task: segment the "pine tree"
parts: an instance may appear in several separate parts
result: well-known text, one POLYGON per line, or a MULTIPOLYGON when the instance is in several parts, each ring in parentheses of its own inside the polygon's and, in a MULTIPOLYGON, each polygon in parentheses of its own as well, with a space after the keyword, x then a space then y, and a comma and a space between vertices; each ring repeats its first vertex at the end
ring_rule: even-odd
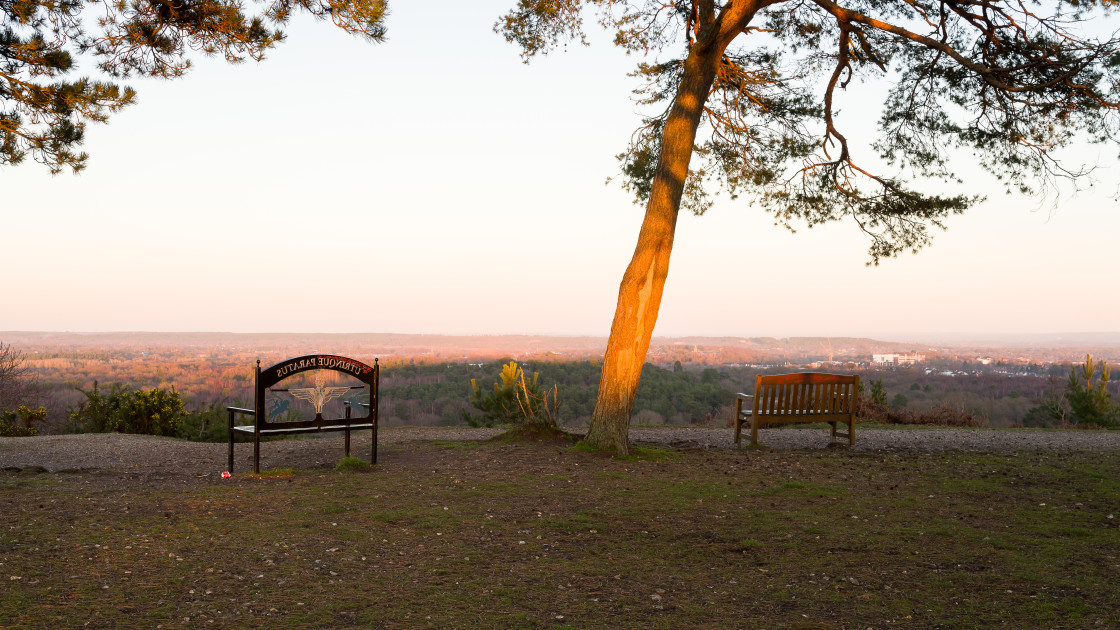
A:
POLYGON ((1107 388, 1111 373, 1110 367, 1103 360, 1097 364, 1090 353, 1082 366, 1072 366, 1064 398, 1069 402, 1071 422, 1078 425, 1088 425, 1113 428, 1120 425, 1120 405, 1114 404, 1107 388))
POLYGON ((872 262, 929 244, 931 228, 944 228, 944 219, 977 204, 979 197, 939 193, 936 186, 913 186, 909 180, 959 182, 950 164, 955 152, 971 150, 1013 192, 1030 193, 1085 172, 1058 162, 1054 151, 1075 141, 1114 143, 1120 133, 1120 37, 1107 33, 1117 0, 1058 0, 1046 3, 990 0, 522 0, 496 24, 495 29, 519 47, 526 62, 572 40, 585 43, 584 13, 597 12, 597 22, 614 32, 614 44, 643 57, 634 74, 644 81, 639 102, 653 110, 620 157, 624 184, 647 209, 630 264, 623 275, 588 440, 596 446, 627 452, 630 413, 662 299, 680 208, 701 215, 710 205, 712 191, 749 195, 779 223, 792 228, 849 218, 869 237, 872 262), (874 148, 886 167, 873 167, 846 134, 838 109, 873 107, 861 85, 866 80, 885 80, 892 84, 883 104, 874 148))
POLYGON ((245 14, 242 2, 229 0, 0 0, 0 135, 0 166, 20 163, 29 156, 56 173, 68 167, 78 173, 87 163, 88 155, 80 150, 87 122, 105 122, 110 115, 134 103, 136 92, 115 81, 133 76, 180 78, 191 66, 188 51, 209 55, 220 55, 231 63, 263 59, 267 50, 283 40, 282 27, 294 11, 304 11, 319 19, 330 19, 344 31, 377 42, 385 37, 383 21, 387 11, 386 0, 278 0, 256 15, 245 14), (91 57, 106 80, 71 77, 81 56, 91 57))

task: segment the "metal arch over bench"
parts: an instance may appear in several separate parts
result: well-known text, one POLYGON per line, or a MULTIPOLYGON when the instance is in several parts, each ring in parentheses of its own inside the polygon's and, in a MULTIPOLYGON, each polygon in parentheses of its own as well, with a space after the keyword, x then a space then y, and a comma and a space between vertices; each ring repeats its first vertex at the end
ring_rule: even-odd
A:
POLYGON ((229 415, 229 432, 228 471, 232 473, 234 466, 234 438, 236 434, 252 435, 254 442, 254 474, 260 472, 260 437, 265 436, 345 431, 345 455, 350 456, 350 431, 368 429, 372 430, 371 463, 377 463, 377 429, 379 366, 376 358, 372 367, 358 360, 335 355, 313 354, 285 360, 262 370, 257 360, 254 383, 254 409, 227 407, 229 415), (316 414, 314 420, 282 422, 270 422, 265 407, 265 393, 270 390, 276 392, 289 392, 294 396, 310 402, 315 406, 316 414), (330 370, 340 372, 358 379, 364 385, 349 387, 326 387, 320 384, 313 388, 290 389, 273 387, 279 382, 300 373, 313 370, 330 370), (328 419, 322 416, 322 405, 341 394, 343 390, 368 388, 369 392, 369 403, 359 403, 368 410, 364 417, 352 417, 350 404, 346 404, 344 418, 328 419), (253 416, 253 425, 235 426, 235 418, 237 414, 253 416))

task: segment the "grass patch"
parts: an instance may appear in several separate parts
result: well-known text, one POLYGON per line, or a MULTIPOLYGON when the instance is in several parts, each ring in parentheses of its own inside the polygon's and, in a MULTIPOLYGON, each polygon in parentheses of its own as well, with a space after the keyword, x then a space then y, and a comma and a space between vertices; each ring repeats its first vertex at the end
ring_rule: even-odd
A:
POLYGON ((0 474, 0 611, 7 628, 120 627, 334 628, 338 627, 577 628, 787 627, 792 628, 876 627, 1111 627, 1120 622, 1120 592, 1114 586, 1120 559, 1120 527, 1108 516, 1120 502, 1120 459, 1111 453, 985 455, 792 451, 685 450, 642 460, 611 458, 546 443, 492 443, 486 448, 447 448, 441 443, 415 442, 379 462, 377 474, 345 475, 322 471, 269 471, 261 477, 287 476, 286 481, 263 483, 251 475, 187 479, 87 473, 68 475, 0 474))
POLYGON ((437 439, 430 442, 431 445, 441 449, 460 450, 466 450, 482 448, 488 445, 488 441, 476 440, 451 440, 437 439))
POLYGON ((261 478, 289 478, 294 476, 298 472, 294 469, 288 468, 283 468, 279 469, 262 470, 259 474, 252 475, 261 478))
POLYGON ((371 470, 372 466, 369 462, 359 458, 351 456, 344 456, 334 468, 337 471, 354 471, 358 472, 371 470))
POLYGON ((569 452, 576 453, 599 454, 613 454, 616 461, 661 461, 673 459, 679 456, 681 452, 671 448, 656 446, 632 446, 628 455, 622 456, 616 455, 614 450, 606 451, 583 440, 579 440, 569 447, 569 452))
POLYGON ((628 456, 617 457, 617 459, 624 461, 663 461, 677 458, 681 453, 670 448, 662 447, 632 447, 628 456))

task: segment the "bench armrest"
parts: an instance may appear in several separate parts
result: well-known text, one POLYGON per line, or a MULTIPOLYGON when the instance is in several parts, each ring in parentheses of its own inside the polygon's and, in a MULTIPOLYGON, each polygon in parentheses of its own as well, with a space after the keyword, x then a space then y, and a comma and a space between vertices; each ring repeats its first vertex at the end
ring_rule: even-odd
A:
POLYGON ((753 395, 741 393, 736 394, 735 415, 736 419, 743 419, 747 416, 753 415, 753 395))
POLYGON ((237 414, 252 416, 254 419, 254 427, 256 424, 256 411, 251 409, 232 407, 227 407, 228 417, 228 428, 231 432, 230 439, 232 445, 232 432, 236 424, 236 418, 237 414))

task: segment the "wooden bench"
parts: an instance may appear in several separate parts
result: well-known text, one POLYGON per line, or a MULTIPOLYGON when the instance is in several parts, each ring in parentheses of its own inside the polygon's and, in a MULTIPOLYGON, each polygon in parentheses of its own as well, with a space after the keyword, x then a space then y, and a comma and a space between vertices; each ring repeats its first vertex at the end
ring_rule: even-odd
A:
POLYGON ((757 444, 758 429, 767 425, 791 423, 812 423, 825 422, 831 426, 830 438, 847 437, 850 445, 854 445, 854 431, 856 400, 859 384, 859 376, 818 373, 799 373, 781 375, 757 376, 753 395, 737 394, 735 414, 735 444, 740 445, 742 425, 749 423, 751 427, 751 445, 757 444), (847 423, 848 434, 837 433, 837 423, 847 423))
POLYGON ((262 437, 327 432, 345 432, 345 455, 350 456, 351 431, 368 429, 372 431, 371 464, 377 463, 377 429, 379 370, 377 358, 372 367, 354 359, 335 355, 317 354, 287 359, 263 370, 257 360, 254 383, 254 409, 227 407, 229 416, 228 435, 228 472, 232 473, 234 468, 234 441, 236 435, 252 436, 254 441, 254 473, 260 473, 260 441, 262 437), (265 395, 267 391, 286 394, 311 404, 315 411, 315 419, 294 421, 271 421, 265 407, 265 395), (317 379, 313 388, 275 388, 278 383, 297 374, 311 370, 324 370, 340 372, 357 379, 360 385, 327 387, 324 378, 317 379), (357 404, 365 409, 366 415, 353 418, 352 405, 346 401, 344 418, 323 418, 324 404, 352 390, 368 390, 369 402, 357 404), (253 418, 253 425, 235 425, 235 416, 248 416, 253 418))

